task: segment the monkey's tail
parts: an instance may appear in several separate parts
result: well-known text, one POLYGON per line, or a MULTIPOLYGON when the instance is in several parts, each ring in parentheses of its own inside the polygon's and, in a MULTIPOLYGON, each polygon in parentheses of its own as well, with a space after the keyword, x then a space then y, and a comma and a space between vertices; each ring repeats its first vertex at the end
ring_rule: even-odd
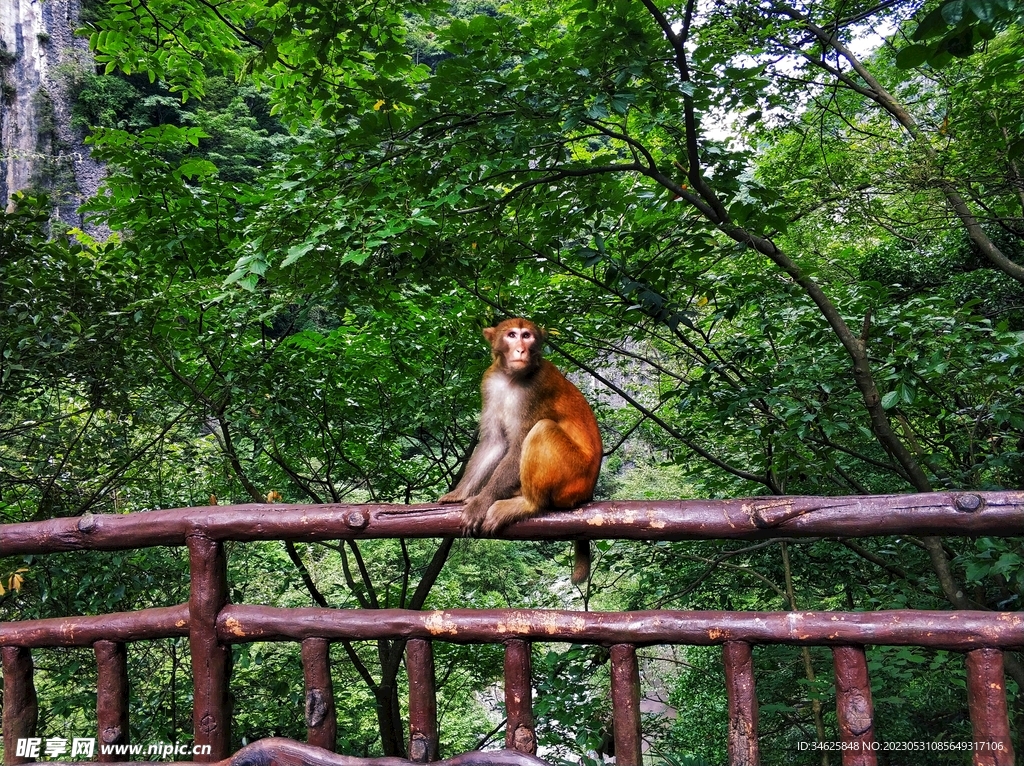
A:
POLYGON ((578 540, 574 542, 574 565, 571 580, 573 584, 580 585, 587 582, 590 576, 591 564, 591 551, 589 541, 583 540, 578 540))

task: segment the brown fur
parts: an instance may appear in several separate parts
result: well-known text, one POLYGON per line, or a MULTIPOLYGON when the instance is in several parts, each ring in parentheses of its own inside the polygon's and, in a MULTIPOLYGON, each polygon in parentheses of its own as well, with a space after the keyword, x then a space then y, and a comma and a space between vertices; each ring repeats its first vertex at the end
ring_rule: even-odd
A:
MULTIPOLYGON (((483 376, 479 442, 458 485, 438 501, 444 503, 464 502, 462 530, 466 534, 492 534, 512 522, 536 515, 544 508, 569 508, 592 499, 601 463, 602 445, 596 419, 582 394, 552 363, 540 356, 546 333, 530 321, 516 317, 483 331, 492 349, 492 364, 483 376)), ((589 545, 577 541, 573 583, 584 582, 589 576, 589 545)))

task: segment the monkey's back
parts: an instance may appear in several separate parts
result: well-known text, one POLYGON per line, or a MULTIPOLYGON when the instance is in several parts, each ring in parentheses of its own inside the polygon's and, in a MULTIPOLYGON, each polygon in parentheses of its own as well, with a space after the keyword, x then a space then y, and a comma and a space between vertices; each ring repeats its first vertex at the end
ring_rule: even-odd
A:
POLYGON ((586 399, 576 386, 552 363, 546 359, 542 359, 537 374, 541 383, 540 388, 548 393, 536 403, 536 413, 532 413, 532 425, 542 419, 554 420, 577 446, 588 460, 596 461, 596 465, 599 469, 603 448, 597 421, 592 409, 586 399))

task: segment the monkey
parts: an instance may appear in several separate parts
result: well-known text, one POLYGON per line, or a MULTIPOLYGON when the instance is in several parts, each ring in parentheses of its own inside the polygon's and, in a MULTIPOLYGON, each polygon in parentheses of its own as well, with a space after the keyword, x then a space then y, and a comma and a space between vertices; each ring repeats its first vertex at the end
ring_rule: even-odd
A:
MULTIPOLYGON (((491 348, 492 361, 481 382, 482 403, 478 443, 456 488, 438 499, 440 503, 464 502, 461 528, 464 535, 491 534, 516 521, 534 516, 546 508, 568 509, 592 499, 604 451, 596 419, 583 394, 541 353, 547 333, 529 320, 514 317, 482 331, 491 348)), ((591 552, 587 541, 576 541, 572 582, 579 585, 589 578, 591 552)))

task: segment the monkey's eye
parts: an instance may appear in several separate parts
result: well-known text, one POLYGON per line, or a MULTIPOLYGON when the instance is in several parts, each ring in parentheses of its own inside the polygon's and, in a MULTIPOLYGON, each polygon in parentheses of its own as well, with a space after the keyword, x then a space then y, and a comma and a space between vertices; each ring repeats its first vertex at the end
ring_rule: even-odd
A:
POLYGON ((527 331, 522 334, 522 338, 525 340, 530 338, 531 337, 531 333, 527 331))

